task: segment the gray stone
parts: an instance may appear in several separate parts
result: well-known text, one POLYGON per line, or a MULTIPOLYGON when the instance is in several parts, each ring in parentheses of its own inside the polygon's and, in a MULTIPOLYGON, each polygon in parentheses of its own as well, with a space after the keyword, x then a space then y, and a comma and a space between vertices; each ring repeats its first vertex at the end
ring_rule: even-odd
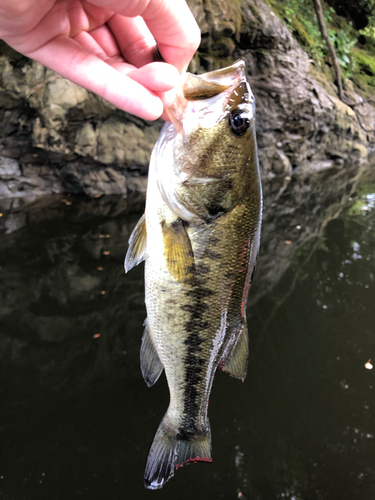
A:
POLYGON ((86 121, 82 126, 77 132, 76 137, 74 151, 80 155, 87 156, 96 157, 97 143, 97 135, 92 124, 86 121))
POLYGON ((92 168, 90 171, 78 164, 70 163, 61 169, 61 175, 65 190, 70 192, 83 193, 93 196, 101 194, 121 194, 126 193, 126 178, 124 172, 118 171, 111 167, 101 168, 92 168))
POLYGON ((0 179, 7 179, 17 177, 21 175, 21 171, 19 165, 19 164, 16 160, 12 158, 8 158, 0 155, 0 179))

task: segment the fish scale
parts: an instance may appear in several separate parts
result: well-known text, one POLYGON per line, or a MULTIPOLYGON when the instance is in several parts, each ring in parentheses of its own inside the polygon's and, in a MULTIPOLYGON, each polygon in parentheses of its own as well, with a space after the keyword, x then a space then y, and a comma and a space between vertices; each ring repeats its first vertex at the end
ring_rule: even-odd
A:
POLYGON ((242 381, 246 376, 248 353, 248 337, 245 313, 247 295, 254 271, 259 245, 262 199, 255 135, 254 99, 246 81, 244 61, 239 61, 230 67, 198 76, 187 74, 185 86, 169 111, 171 122, 165 124, 151 156, 145 215, 137 225, 129 241, 129 248, 125 262, 126 271, 145 259, 145 290, 147 318, 141 351, 141 369, 148 386, 154 384, 164 368, 170 393, 170 404, 156 434, 148 456, 145 473, 145 487, 152 489, 161 488, 178 467, 190 462, 211 460, 211 434, 208 416, 208 402, 215 373, 218 367, 242 381))

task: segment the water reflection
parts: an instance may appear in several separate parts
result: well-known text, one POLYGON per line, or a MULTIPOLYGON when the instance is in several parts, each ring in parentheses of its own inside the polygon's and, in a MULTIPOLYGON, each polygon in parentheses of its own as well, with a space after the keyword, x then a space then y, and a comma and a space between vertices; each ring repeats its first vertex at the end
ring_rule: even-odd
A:
MULTIPOLYGON (((367 202, 375 191, 375 183, 366 177, 358 195, 340 216, 329 223, 321 237, 307 243, 300 248, 288 271, 270 295, 256 304, 251 311, 253 328, 264 331, 253 344, 254 354, 251 371, 255 386, 262 391, 261 397, 267 407, 271 404, 275 407, 272 436, 277 442, 269 445, 269 454, 273 463, 275 457, 287 456, 287 472, 293 476, 287 483, 296 485, 292 491, 284 492, 285 497, 334 499, 373 498, 375 492, 374 471, 375 446, 374 437, 374 372, 365 368, 367 360, 375 357, 374 316, 374 285, 373 281, 375 248, 375 236, 373 230, 375 212, 370 206, 368 211, 357 211, 352 208, 367 202), (283 452, 278 443, 282 437, 287 448, 283 452), (354 243, 359 244, 361 258, 352 258, 359 250, 354 243), (293 467, 293 458, 299 463, 293 467), (274 314, 269 321, 270 309, 274 314)), ((281 478, 284 473, 281 466, 269 478, 269 482, 275 484, 271 477, 281 478)), ((268 498, 281 498, 277 485, 268 498)))
MULTIPOLYGON (((1 206, 0 277, 1 441, 0 492, 4 499, 34 499, 103 498, 120 499, 129 494, 141 498, 155 494, 143 490, 143 468, 154 433, 169 401, 164 378, 150 390, 144 385, 139 368, 139 348, 145 314, 142 266, 124 276, 122 265, 129 235, 142 210, 142 200, 66 198, 59 197, 37 199, 32 205, 1 206)), ((261 264, 251 293, 253 300, 248 312, 251 340, 251 355, 248 378, 244 384, 219 373, 214 384, 210 407, 214 463, 183 467, 162 492, 163 498, 190 498, 194 496, 213 498, 331 500, 375 497, 375 431, 374 410, 375 372, 364 365, 375 358, 374 321, 375 183, 369 174, 353 194, 345 190, 352 200, 341 214, 337 199, 321 206, 312 226, 305 207, 290 213, 290 198, 283 205, 284 225, 269 212, 261 264), (271 283, 271 260, 284 268, 271 283)), ((268 211, 274 201, 269 196, 268 211)))
MULTIPOLYGON (((138 343, 130 333, 144 317, 142 271, 134 272, 127 280, 119 264, 123 259, 126 242, 144 201, 129 213, 125 200, 104 198, 93 201, 74 199, 69 206, 58 198, 41 199, 41 204, 37 203, 13 213, 11 220, 19 230, 10 232, 9 217, 4 218, 5 232, 11 233, 1 241, 0 294, 1 348, 5 357, 2 367, 7 372, 16 364, 18 370, 32 367, 39 372, 39 381, 50 389, 72 383, 71 370, 72 363, 80 373, 79 384, 84 385, 99 372, 111 371, 111 362, 120 363, 124 355, 138 343), (93 343, 93 336, 99 334, 101 340, 93 343), (96 353, 94 366, 91 359, 93 349, 96 353), (90 359, 90 370, 85 363, 85 358, 90 359)), ((125 371, 131 373, 136 367, 136 360, 125 364, 125 371)), ((24 383, 18 378, 21 388, 24 383)))

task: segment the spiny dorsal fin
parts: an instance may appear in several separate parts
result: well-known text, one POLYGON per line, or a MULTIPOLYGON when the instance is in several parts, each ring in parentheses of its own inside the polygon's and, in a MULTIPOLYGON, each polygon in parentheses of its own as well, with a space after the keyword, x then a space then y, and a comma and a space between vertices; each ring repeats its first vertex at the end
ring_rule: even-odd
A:
POLYGON ((144 333, 142 338, 142 342, 140 354, 140 361, 142 374, 145 381, 148 387, 151 387, 157 381, 161 374, 163 370, 163 366, 157 353, 155 346, 151 337, 148 324, 147 318, 144 323, 145 328, 144 333))
POLYGON ((246 377, 249 352, 249 343, 247 326, 246 319, 242 317, 241 324, 237 327, 239 330, 239 337, 236 343, 232 349, 225 363, 222 368, 223 371, 231 376, 242 380, 243 382, 246 377))
POLYGON ((129 247, 126 255, 125 262, 125 272, 127 272, 144 260, 146 256, 146 241, 147 237, 146 228, 145 214, 143 214, 134 229, 129 239, 129 247))
POLYGON ((185 223, 180 219, 178 219, 170 224, 168 224, 164 221, 162 222, 162 226, 164 250, 164 257, 165 257, 169 272, 176 281, 181 281, 193 275, 194 263, 193 253, 190 240, 185 227, 185 223))

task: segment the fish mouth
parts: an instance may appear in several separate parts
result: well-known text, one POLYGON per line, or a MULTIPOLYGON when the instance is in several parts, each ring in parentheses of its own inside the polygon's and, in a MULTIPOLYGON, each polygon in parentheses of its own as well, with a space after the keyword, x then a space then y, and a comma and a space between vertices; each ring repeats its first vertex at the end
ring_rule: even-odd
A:
POLYGON ((178 134, 185 128, 183 124, 186 109, 191 105, 195 108, 195 113, 206 107, 209 114, 216 109, 219 103, 212 103, 215 98, 220 99, 220 95, 223 95, 224 101, 218 106, 223 106, 223 111, 227 108, 228 100, 246 105, 247 102, 253 102, 253 97, 246 78, 245 61, 240 59, 230 66, 199 75, 194 75, 190 73, 186 73, 175 101, 166 111, 168 118, 173 124, 178 134), (202 101, 206 101, 209 103, 212 98, 211 102, 208 106, 202 101))
POLYGON ((228 67, 216 70, 200 75, 195 75, 188 73, 182 86, 182 91, 186 100, 191 101, 207 99, 211 98, 237 85, 242 81, 246 81, 245 64, 244 60, 237 60, 234 64, 228 67))

